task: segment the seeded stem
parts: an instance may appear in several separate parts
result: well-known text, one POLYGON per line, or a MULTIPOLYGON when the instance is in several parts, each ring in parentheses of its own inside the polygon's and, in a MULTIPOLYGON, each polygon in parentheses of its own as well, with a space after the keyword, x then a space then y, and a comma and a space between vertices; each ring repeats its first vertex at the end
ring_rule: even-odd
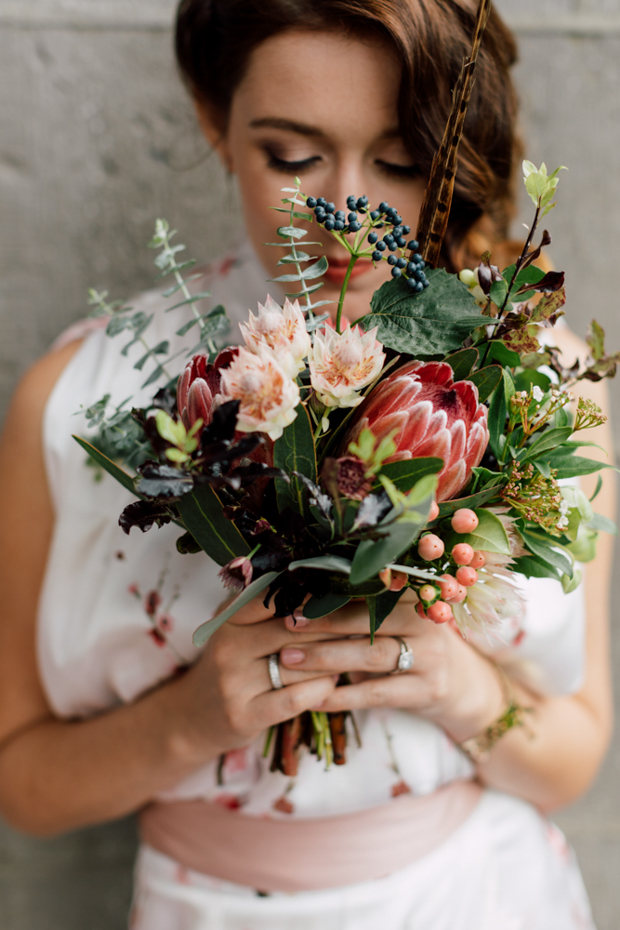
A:
POLYGON ((353 268, 357 260, 358 256, 354 253, 352 253, 340 294, 338 305, 336 320, 336 330, 340 335, 341 331, 341 319, 344 300, 353 268))

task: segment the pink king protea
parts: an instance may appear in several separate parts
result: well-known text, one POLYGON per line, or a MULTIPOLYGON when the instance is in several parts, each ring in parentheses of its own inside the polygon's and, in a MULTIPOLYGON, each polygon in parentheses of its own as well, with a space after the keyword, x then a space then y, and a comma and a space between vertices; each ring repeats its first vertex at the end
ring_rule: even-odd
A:
POLYGON ((364 428, 369 428, 378 440, 395 431, 394 439, 397 451, 387 462, 427 456, 435 456, 443 459, 445 465, 439 474, 437 501, 453 499, 466 484, 471 474, 471 468, 478 465, 485 451, 489 438, 486 407, 478 402, 477 386, 467 380, 454 383, 452 369, 448 363, 411 361, 392 373, 375 388, 361 407, 346 439, 345 449, 351 441, 356 441, 364 428))

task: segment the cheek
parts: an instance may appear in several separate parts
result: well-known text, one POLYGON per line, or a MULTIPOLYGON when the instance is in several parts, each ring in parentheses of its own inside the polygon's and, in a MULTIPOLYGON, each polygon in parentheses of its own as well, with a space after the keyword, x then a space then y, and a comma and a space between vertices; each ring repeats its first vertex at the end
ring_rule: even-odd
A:
POLYGON ((278 259, 284 254, 283 250, 266 245, 265 242, 278 242, 277 227, 287 224, 287 216, 274 211, 273 207, 280 204, 284 195, 280 189, 285 186, 292 186, 292 181, 284 177, 275 176, 263 164, 262 154, 255 156, 246 156, 241 163, 237 162, 236 171, 246 229, 255 251, 272 278, 283 272, 281 268, 276 271, 278 259))

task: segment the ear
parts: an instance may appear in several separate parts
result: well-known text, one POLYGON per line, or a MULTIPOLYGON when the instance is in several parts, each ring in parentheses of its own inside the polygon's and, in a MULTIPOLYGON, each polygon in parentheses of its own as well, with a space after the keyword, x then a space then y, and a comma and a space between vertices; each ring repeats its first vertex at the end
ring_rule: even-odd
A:
POLYGON ((204 136, 208 143, 217 154, 224 168, 230 173, 234 172, 232 157, 228 144, 227 135, 220 113, 217 113, 203 101, 194 99, 194 104, 199 125, 204 136))

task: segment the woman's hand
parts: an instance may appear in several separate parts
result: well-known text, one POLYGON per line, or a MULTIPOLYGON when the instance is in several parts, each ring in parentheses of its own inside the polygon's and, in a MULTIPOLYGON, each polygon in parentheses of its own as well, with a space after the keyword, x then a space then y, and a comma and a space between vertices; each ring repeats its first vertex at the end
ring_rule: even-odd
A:
POLYGON ((384 622, 371 645, 369 635, 369 617, 365 602, 356 602, 322 619, 309 621, 301 616, 286 619, 286 626, 299 637, 299 642, 280 651, 281 667, 319 675, 331 675, 345 672, 362 673, 353 684, 334 689, 325 699, 320 709, 328 711, 390 706, 408 709, 442 727, 455 741, 460 742, 480 732, 498 718, 505 709, 503 690, 496 670, 448 624, 438 625, 419 617, 414 608, 416 599, 406 592, 392 613, 384 622), (391 674, 397 666, 401 646, 395 637, 403 637, 415 655, 412 669, 406 673, 391 674))
POLYGON ((244 746, 272 725, 282 722, 329 699, 335 689, 337 674, 321 669, 281 669, 282 689, 274 691, 268 671, 268 656, 291 647, 298 638, 306 648, 316 639, 325 640, 324 632, 299 636, 292 634, 282 618, 273 618, 273 610, 265 609, 259 597, 240 610, 212 636, 199 660, 184 676, 180 698, 184 703, 183 717, 189 728, 190 739, 199 741, 206 739, 222 751, 244 746))

